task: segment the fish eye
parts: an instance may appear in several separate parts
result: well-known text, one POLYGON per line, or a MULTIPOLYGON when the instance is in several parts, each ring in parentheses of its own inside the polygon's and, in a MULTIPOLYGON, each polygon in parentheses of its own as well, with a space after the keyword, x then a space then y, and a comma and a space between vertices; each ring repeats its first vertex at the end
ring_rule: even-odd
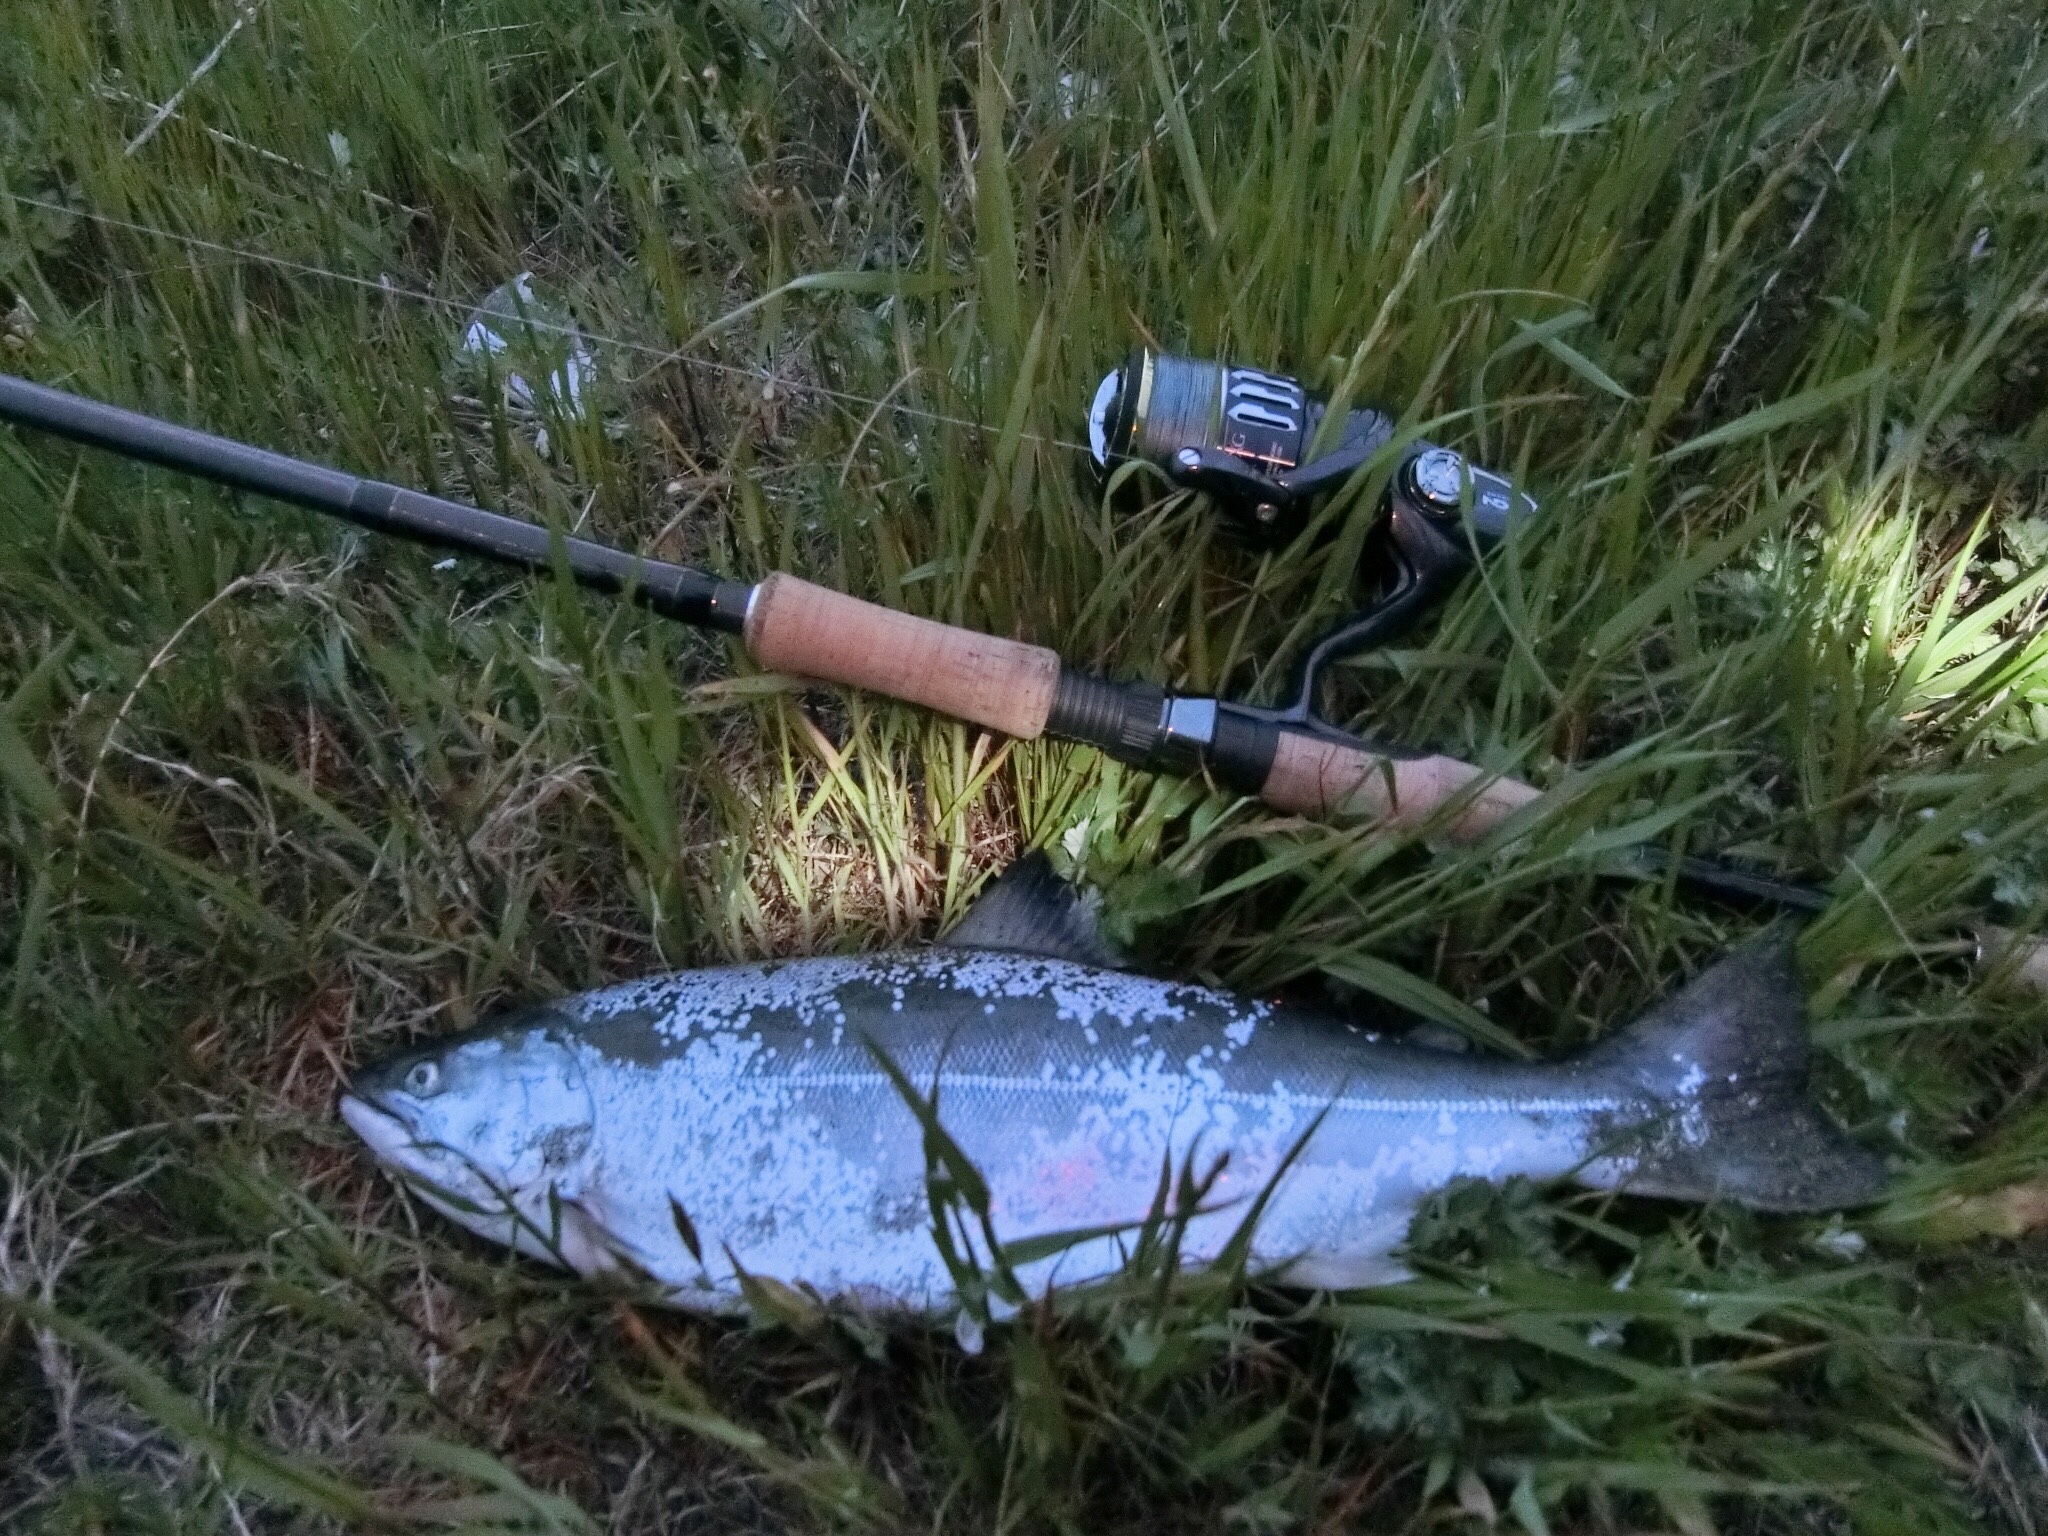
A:
POLYGON ((404 1090, 415 1097, 431 1096, 439 1088, 441 1080, 440 1070, 433 1062, 424 1060, 412 1064, 402 1079, 404 1090))

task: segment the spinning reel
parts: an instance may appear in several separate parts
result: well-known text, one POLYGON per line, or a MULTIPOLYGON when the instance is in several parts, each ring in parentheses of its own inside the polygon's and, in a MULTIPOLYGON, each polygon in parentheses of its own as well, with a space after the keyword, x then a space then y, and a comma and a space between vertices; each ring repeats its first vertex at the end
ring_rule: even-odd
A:
MULTIPOLYGON (((1099 384, 1089 414, 1090 453, 1100 474, 1132 460, 1150 463, 1174 485, 1206 494, 1245 542, 1268 548, 1286 544, 1303 532, 1319 502, 1342 487, 1396 436, 1393 418, 1371 407, 1349 410, 1325 453, 1313 454, 1329 408, 1293 379, 1257 370, 1139 349, 1099 384)), ((1297 664, 1291 703, 1277 709, 1232 706, 1280 724, 1320 726, 1314 706, 1323 673, 1336 661, 1391 642, 1414 627, 1513 526, 1534 517, 1538 504, 1504 476, 1475 465, 1453 449, 1419 441, 1408 448, 1392 475, 1379 525, 1362 558, 1361 573, 1371 597, 1314 641, 1297 664)))

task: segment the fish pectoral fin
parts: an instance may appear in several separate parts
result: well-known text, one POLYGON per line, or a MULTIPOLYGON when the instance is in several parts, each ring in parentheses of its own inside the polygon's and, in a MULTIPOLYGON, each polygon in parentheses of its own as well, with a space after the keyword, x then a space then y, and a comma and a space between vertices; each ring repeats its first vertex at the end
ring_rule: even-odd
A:
POLYGON ((1012 863, 979 898, 956 926, 941 941, 945 946, 1033 954, 1101 968, 1123 969, 1128 963, 1104 937, 1090 905, 1073 885, 1059 878, 1044 852, 1035 850, 1012 863))
POLYGON ((555 1244, 562 1261, 578 1274, 589 1276, 614 1273, 627 1269, 645 1270, 645 1266, 639 1257, 617 1241, 601 1221, 576 1199, 562 1199, 557 1205, 555 1244))

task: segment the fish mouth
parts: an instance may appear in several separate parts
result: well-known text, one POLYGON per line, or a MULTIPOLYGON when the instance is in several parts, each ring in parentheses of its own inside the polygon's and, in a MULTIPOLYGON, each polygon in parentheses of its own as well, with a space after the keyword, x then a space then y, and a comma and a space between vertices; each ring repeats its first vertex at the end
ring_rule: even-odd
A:
POLYGON ((515 1242, 511 1229, 517 1226, 515 1193, 493 1183, 475 1165, 449 1149, 423 1140, 400 1115, 392 1113, 358 1091, 341 1094, 337 1111, 388 1174, 456 1222, 500 1241, 515 1242))
POLYGON ((562 1201, 554 1212, 542 1212, 533 1191, 517 1191, 495 1185, 470 1162, 436 1144, 422 1142, 405 1120, 358 1092, 343 1092, 337 1106, 340 1115, 394 1180, 452 1221, 490 1241, 507 1245, 533 1258, 589 1274, 617 1267, 620 1259, 601 1227, 594 1226, 575 1201, 562 1201))
POLYGON ((403 1120, 364 1097, 352 1092, 344 1092, 339 1099, 338 1108, 341 1117, 381 1162, 402 1165, 406 1153, 417 1155, 418 1148, 414 1136, 403 1120))
POLYGON ((452 1194, 462 1201, 496 1195, 472 1168, 434 1144, 422 1142, 406 1120, 359 1092, 343 1092, 337 1107, 342 1118, 368 1148, 376 1161, 430 1198, 452 1194))

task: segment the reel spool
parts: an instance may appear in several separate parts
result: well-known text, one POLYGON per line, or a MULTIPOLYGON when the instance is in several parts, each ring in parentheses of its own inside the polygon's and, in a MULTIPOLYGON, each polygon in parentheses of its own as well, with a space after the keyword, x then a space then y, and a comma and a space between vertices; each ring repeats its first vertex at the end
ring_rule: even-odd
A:
MULTIPOLYGON (((1202 492, 1219 508, 1239 537, 1262 548, 1282 546, 1301 534, 1321 499, 1338 490, 1396 435, 1392 417, 1368 406, 1349 410, 1325 453, 1313 453, 1330 408, 1294 379, 1256 369, 1138 349, 1101 380, 1088 411, 1091 456, 1101 476, 1132 460, 1149 463, 1178 487, 1202 492)), ((1399 638, 1443 599, 1476 561, 1537 512, 1537 502, 1497 472, 1473 464, 1454 449, 1419 441, 1407 448, 1390 481, 1379 533, 1361 557, 1360 581, 1371 597, 1314 641, 1298 664, 1292 704, 1261 714, 1289 724, 1316 724, 1315 700, 1323 671, 1334 662, 1399 638)))

